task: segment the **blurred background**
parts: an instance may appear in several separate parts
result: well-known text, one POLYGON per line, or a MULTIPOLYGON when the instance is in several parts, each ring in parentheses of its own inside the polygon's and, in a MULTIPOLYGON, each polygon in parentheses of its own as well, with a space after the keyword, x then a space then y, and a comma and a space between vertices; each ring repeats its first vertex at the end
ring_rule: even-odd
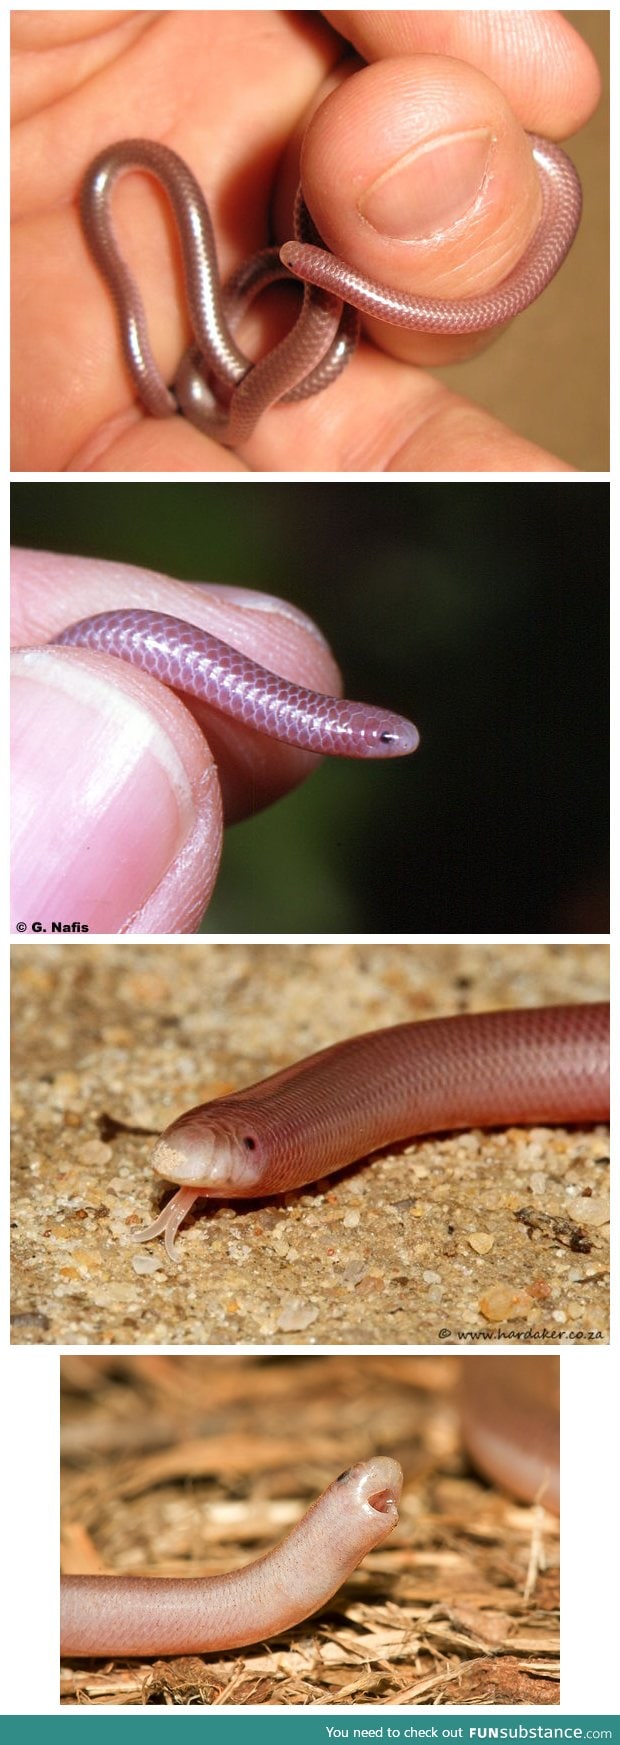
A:
POLYGON ((327 760, 310 782, 273 808, 231 829, 205 931, 464 932, 595 931, 608 929, 608 485, 601 483, 466 483, 265 484, 237 479, 212 483, 18 483, 11 487, 14 544, 140 563, 181 579, 248 584, 291 600, 316 619, 341 663, 347 695, 393 707, 416 720, 423 739, 415 758, 379 765, 327 760))

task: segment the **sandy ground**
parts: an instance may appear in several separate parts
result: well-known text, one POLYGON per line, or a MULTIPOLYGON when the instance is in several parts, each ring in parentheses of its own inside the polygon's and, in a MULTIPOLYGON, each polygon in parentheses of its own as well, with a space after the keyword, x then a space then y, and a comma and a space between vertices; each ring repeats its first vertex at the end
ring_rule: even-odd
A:
POLYGON ((409 1144, 282 1200, 196 1207, 177 1238, 178 1266, 168 1262, 161 1243, 135 1247, 134 1233, 154 1218, 167 1193, 150 1168, 150 1137, 114 1129, 114 1122, 158 1132, 187 1107, 253 1081, 319 1048, 363 1029, 458 1011, 606 997, 609 953, 604 945, 186 944, 126 944, 23 944, 13 952, 13 1341, 55 1344, 419 1344, 485 1340, 587 1343, 607 1338, 608 1234, 608 1135, 605 1129, 477 1132, 409 1144))

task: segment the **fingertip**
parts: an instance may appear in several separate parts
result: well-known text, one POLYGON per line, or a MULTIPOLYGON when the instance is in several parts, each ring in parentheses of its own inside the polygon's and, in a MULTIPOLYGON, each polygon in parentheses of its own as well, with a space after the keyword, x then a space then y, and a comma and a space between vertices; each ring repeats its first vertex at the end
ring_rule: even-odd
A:
POLYGON ((89 932, 112 933, 125 931, 133 916, 164 914, 170 931, 195 924, 207 903, 217 870, 221 843, 221 804, 210 752, 193 720, 173 695, 130 668, 80 651, 45 648, 19 651, 13 657, 13 919, 47 932, 78 925, 89 932), (167 894, 158 911, 157 898, 162 889, 167 894))
MULTIPOLYGON (((593 50, 568 17, 558 10, 428 10, 325 13, 327 20, 352 43, 365 61, 425 53, 447 55, 479 69, 498 84, 524 127, 560 142, 588 121, 601 95, 601 76, 593 50)), ((608 55, 608 38, 605 33, 609 14, 595 13, 586 26, 583 12, 580 17, 589 33, 600 39, 603 54, 608 55)))
POLYGON ((328 98, 309 126, 302 158, 303 187, 312 215, 328 247, 372 278, 398 288, 454 297, 489 288, 508 273, 528 243, 540 212, 540 186, 529 142, 498 88, 482 73, 442 56, 415 56, 383 61, 356 74, 328 98))
POLYGON ((223 813, 221 793, 217 770, 212 762, 207 761, 193 788, 194 815, 191 829, 157 886, 142 905, 127 918, 119 931, 127 934, 195 932, 209 904, 218 873, 222 847, 223 813))
MULTIPOLYGON (((94 676, 105 674, 105 694, 110 701, 137 693, 166 737, 171 733, 183 766, 186 758, 194 818, 175 857, 168 833, 155 831, 155 813, 143 817, 145 835, 153 829, 154 843, 138 857, 138 872, 158 874, 146 884, 130 883, 121 903, 108 901, 103 918, 97 900, 89 925, 101 931, 187 930, 197 924, 208 903, 217 872, 221 850, 222 814, 228 824, 249 816, 298 786, 317 767, 317 756, 272 739, 189 698, 181 698, 127 664, 101 656, 43 647, 29 652, 32 659, 71 659, 75 675, 82 666, 94 676), (207 778, 217 765, 213 783, 207 778)), ((182 583, 147 570, 93 559, 19 550, 13 556, 13 636, 18 643, 43 643, 67 625, 94 612, 117 607, 146 606, 186 618, 230 642, 263 665, 308 688, 340 695, 342 679, 326 640, 312 618, 286 601, 261 591, 225 585, 182 583)), ((24 768, 15 754, 16 792, 29 795, 34 818, 35 802, 46 819, 51 798, 59 789, 58 804, 67 803, 66 781, 56 769, 32 785, 31 752, 26 752, 24 768)), ((76 771, 71 779, 71 806, 79 814, 76 771)), ((133 841, 140 809, 131 809, 128 838, 133 841)), ((25 839, 26 870, 21 866, 16 890, 24 890, 23 869, 32 878, 25 839)), ((76 724, 74 736, 86 747, 89 737, 76 724)), ((40 888, 45 893, 47 873, 41 868, 40 888)))
POLYGON ((12 554, 12 644, 47 641, 65 626, 91 614, 124 607, 142 607, 186 618, 237 646, 257 661, 308 687, 336 694, 341 684, 340 673, 328 642, 314 620, 303 610, 263 590, 210 582, 183 582, 139 566, 100 559, 16 548, 12 554))
POLYGON ((294 626, 301 636, 319 644, 320 649, 327 652, 329 663, 328 673, 332 678, 336 670, 328 641, 315 621, 303 610, 291 602, 263 591, 231 584, 219 584, 201 583, 192 585, 207 601, 216 598, 233 606, 239 606, 246 611, 267 614, 265 622, 272 628, 277 628, 277 620, 283 620, 287 630, 290 625, 294 626))

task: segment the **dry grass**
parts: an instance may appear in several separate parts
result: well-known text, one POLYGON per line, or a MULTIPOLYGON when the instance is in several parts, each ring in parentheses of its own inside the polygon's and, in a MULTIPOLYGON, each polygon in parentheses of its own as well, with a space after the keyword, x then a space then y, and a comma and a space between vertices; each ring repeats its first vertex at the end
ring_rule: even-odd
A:
POLYGON ((540 1508, 517 1506, 474 1477, 461 1451, 454 1391, 457 1364, 450 1357, 179 1357, 74 1357, 62 1361, 62 1513, 63 1569, 68 1573, 214 1574, 254 1558, 283 1535, 327 1482, 354 1460, 380 1450, 401 1459, 406 1478, 399 1529, 364 1563, 324 1612, 274 1640, 232 1653, 150 1662, 64 1663, 60 1698, 64 1705, 350 1705, 546 1704, 559 1702, 558 1523, 540 1508))

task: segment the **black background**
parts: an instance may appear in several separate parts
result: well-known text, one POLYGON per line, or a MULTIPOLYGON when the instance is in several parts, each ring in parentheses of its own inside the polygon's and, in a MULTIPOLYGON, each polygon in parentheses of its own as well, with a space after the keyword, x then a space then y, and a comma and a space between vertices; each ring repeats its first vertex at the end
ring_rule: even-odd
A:
POLYGON ((252 585, 297 602, 321 624, 343 669, 346 694, 399 709, 414 718, 422 733, 421 750, 411 759, 378 766, 328 761, 302 790, 229 832, 217 893, 204 925, 207 931, 517 932, 607 929, 608 784, 608 486, 562 478, 549 483, 257 483, 22 483, 12 486, 14 543, 139 563, 180 578, 252 585))

